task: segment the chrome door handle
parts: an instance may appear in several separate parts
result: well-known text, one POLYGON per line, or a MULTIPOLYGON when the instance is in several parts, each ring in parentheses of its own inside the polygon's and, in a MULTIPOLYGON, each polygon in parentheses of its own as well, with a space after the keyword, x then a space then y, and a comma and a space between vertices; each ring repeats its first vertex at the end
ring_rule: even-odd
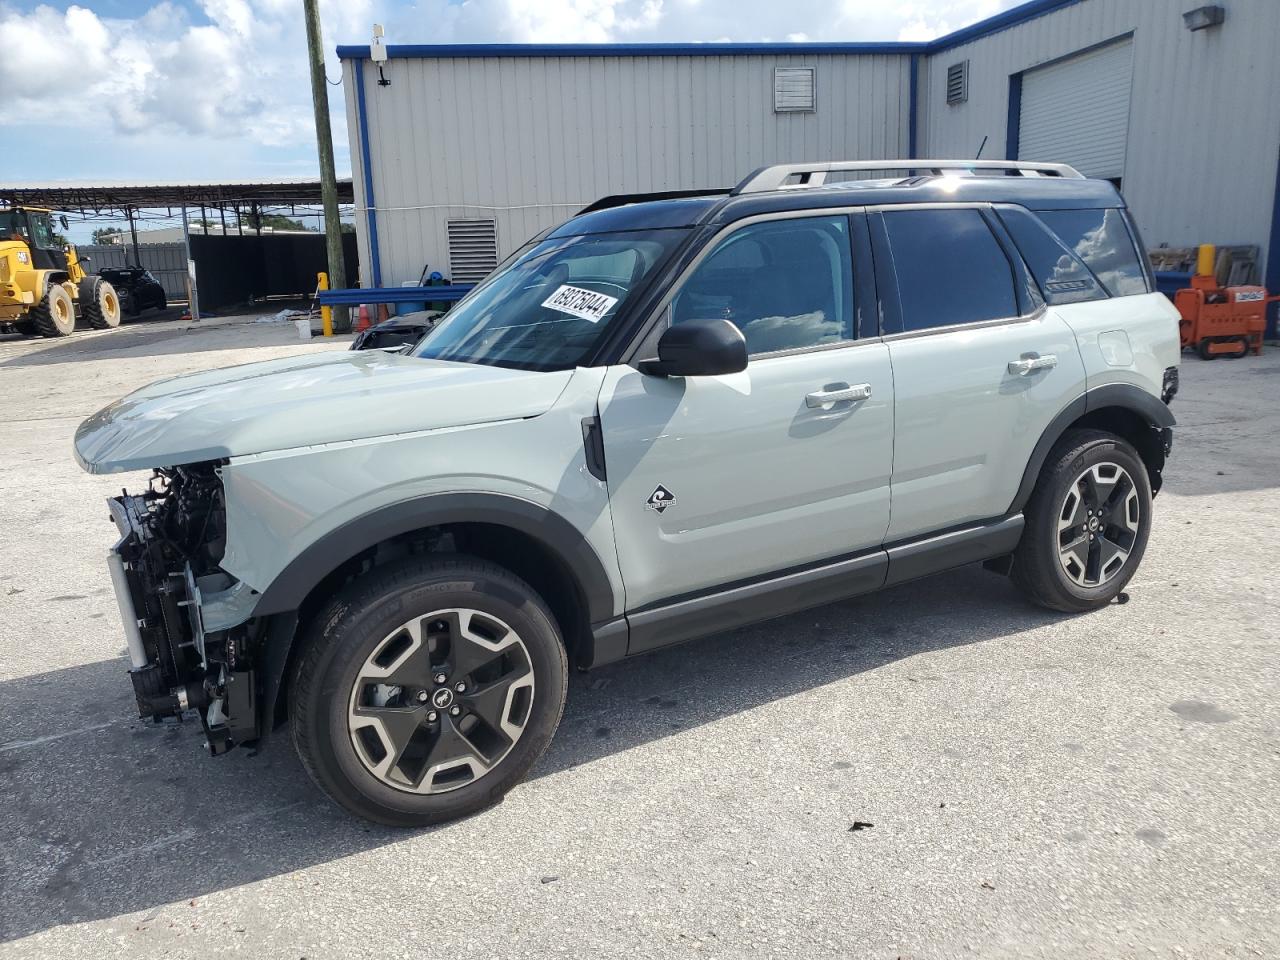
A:
POLYGON ((1008 373, 1025 376, 1037 370, 1055 368, 1058 361, 1056 355, 1045 355, 1036 357, 1025 357, 1008 363, 1008 373))
POLYGON ((843 401, 857 401, 869 399, 872 395, 872 388, 870 384, 865 383, 834 389, 817 391, 807 394, 805 398, 806 404, 809 408, 819 408, 843 401))

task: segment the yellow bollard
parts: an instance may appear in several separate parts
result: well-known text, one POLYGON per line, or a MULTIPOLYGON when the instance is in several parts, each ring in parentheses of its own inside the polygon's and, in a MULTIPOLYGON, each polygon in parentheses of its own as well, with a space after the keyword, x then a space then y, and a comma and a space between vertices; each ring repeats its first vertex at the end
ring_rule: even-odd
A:
POLYGON ((1215 275, 1216 259, 1216 247, 1212 244, 1201 244, 1198 249, 1197 266, 1197 275, 1204 276, 1211 276, 1215 275))
MULTIPOLYGON (((325 305, 321 306, 322 327, 323 337, 332 337, 334 332, 333 328, 332 311, 332 307, 325 305)), ((317 289, 321 291, 329 289, 329 281, 327 272, 319 272, 317 275, 318 282, 317 289)))

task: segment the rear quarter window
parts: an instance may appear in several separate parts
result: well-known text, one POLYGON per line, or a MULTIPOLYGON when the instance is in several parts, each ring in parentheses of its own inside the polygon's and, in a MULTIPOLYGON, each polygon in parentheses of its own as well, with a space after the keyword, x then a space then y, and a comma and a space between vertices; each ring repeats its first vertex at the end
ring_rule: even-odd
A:
POLYGON ((1034 277, 1046 303, 1054 306, 1108 298, 1108 293, 1080 258, 1071 250, 1042 222, 1027 210, 1016 207, 1001 208, 997 212, 1034 277))
POLYGON ((1038 215, 1085 264, 1112 297, 1116 297, 1149 293, 1147 276, 1139 252, 1121 210, 1113 208, 1036 211, 1038 215))

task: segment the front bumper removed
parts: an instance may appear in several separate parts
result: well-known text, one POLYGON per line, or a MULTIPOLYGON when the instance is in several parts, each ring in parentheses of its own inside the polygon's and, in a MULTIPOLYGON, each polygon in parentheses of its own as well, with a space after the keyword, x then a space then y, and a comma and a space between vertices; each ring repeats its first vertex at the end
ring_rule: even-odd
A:
POLYGON ((258 737, 254 670, 240 668, 247 631, 225 631, 206 634, 201 619, 201 593, 189 563, 175 564, 151 529, 148 497, 125 495, 108 500, 112 517, 121 535, 107 559, 130 659, 129 673, 140 717, 158 720, 197 711, 211 752, 217 754, 258 737))

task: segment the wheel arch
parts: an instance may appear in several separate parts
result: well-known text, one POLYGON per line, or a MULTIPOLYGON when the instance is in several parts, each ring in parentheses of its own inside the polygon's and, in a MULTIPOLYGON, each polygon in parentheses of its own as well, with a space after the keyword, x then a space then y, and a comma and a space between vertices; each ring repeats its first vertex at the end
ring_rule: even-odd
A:
POLYGON ((63 270, 49 269, 39 271, 40 275, 38 281, 39 297, 42 298, 46 295, 51 284, 61 284, 70 282, 70 276, 68 272, 63 270))
POLYGON ((290 667, 300 646, 297 641, 310 617, 347 581, 380 564, 380 557, 395 556, 387 547, 410 549, 444 533, 450 535, 455 550, 498 563, 526 581, 542 596, 556 618, 572 661, 588 666, 595 658, 593 627, 613 619, 615 594, 603 562, 579 530, 561 515, 533 502, 502 494, 459 493, 430 495, 383 507, 343 524, 307 547, 264 589, 252 615, 289 628, 267 632, 260 710, 264 735, 279 719, 290 667))
POLYGON ((1153 495, 1160 489, 1169 433, 1176 421, 1167 404, 1140 388, 1130 384, 1108 384, 1093 388, 1071 402, 1054 418, 1037 443, 1027 464, 1017 492, 1009 510, 1011 514, 1022 510, 1032 494, 1044 463, 1053 447, 1068 430, 1082 428, 1102 429, 1122 437, 1135 447, 1147 468, 1153 495))

